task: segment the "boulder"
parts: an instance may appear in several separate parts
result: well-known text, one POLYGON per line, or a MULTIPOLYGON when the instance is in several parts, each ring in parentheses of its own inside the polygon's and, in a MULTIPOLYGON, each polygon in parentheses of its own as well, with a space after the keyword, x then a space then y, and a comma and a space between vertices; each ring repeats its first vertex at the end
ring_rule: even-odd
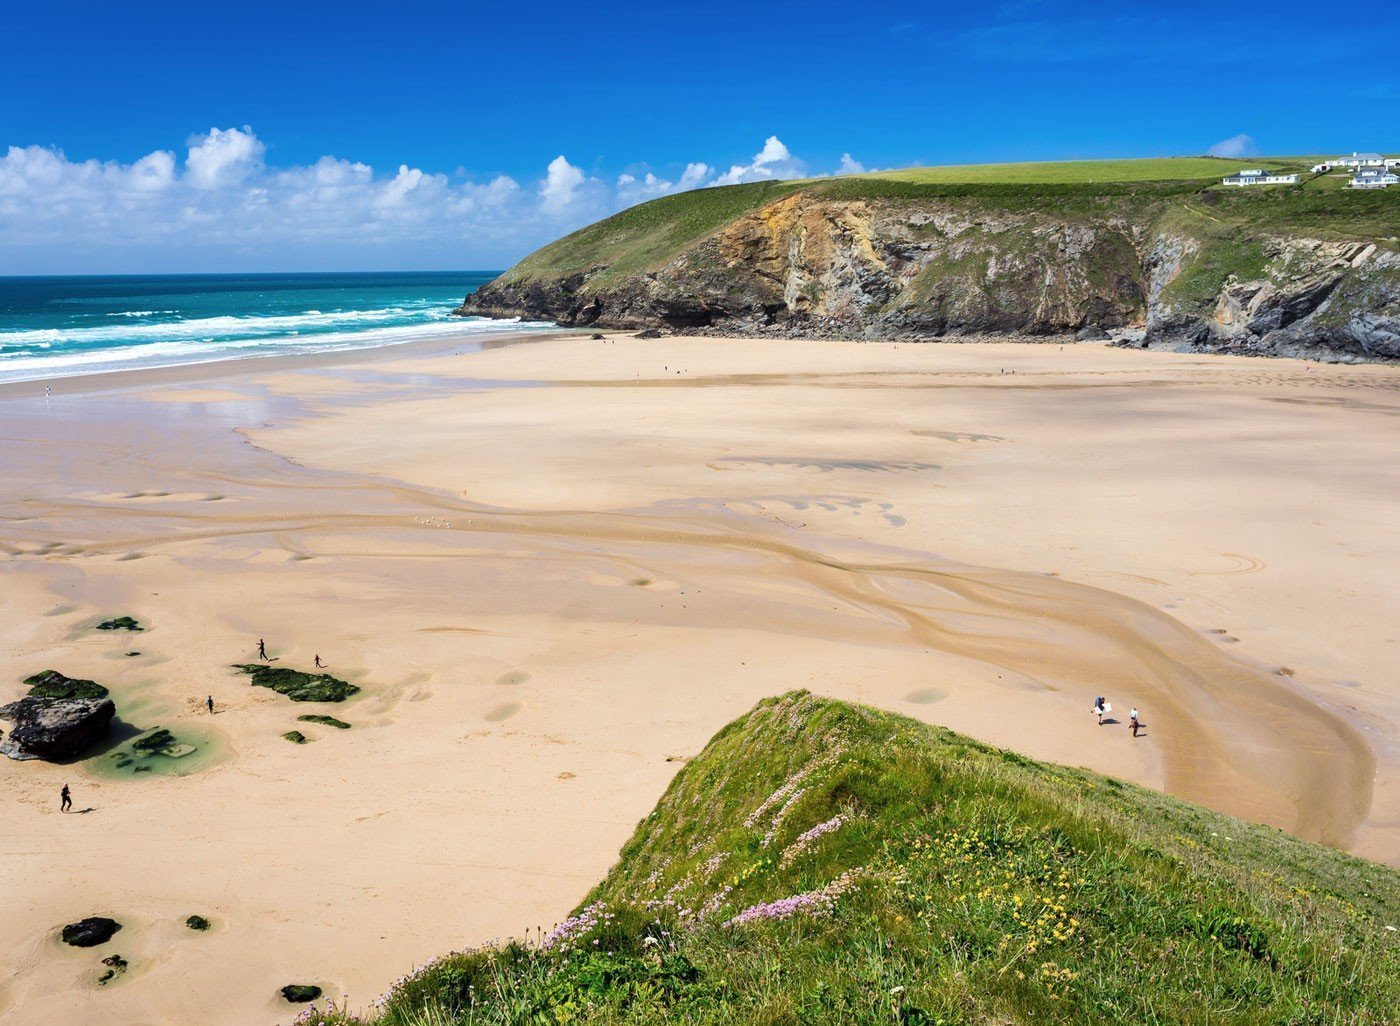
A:
POLYGON ((1076 334, 1076 339, 1080 341, 1101 341, 1109 338, 1108 334, 1101 327, 1096 324, 1088 324, 1081 328, 1076 334))
POLYGON ((640 339, 657 339, 662 337, 662 333, 658 329, 652 328, 647 328, 637 333, 634 337, 640 339))
POLYGON ((280 993, 285 1000, 291 1003, 304 1003, 316 1000, 322 993, 322 989, 314 985, 307 985, 291 984, 281 988, 280 993))
POLYGON ((61 937, 64 943, 71 946, 84 948, 98 946, 107 942, 123 927, 115 920, 105 917, 89 917, 77 922, 66 925, 62 928, 61 937))
POLYGON ((76 757, 105 734, 115 714, 115 705, 109 698, 91 699, 47 699, 30 695, 0 708, 0 718, 11 721, 13 726, 0 748, 0 753, 16 760, 40 759, 54 761, 76 757))

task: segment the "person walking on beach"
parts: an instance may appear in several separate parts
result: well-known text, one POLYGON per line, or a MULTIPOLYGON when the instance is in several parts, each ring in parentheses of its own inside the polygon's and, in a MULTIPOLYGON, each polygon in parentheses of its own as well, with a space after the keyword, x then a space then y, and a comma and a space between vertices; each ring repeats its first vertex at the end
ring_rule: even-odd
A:
POLYGON ((209 714, 214 714, 214 701, 211 694, 206 699, 206 703, 209 714))
POLYGON ((314 664, 316 668, 323 668, 323 664, 324 665, 317 653, 314 658, 314 664))
POLYGON ((267 657, 264 639, 260 638, 258 642, 258 658, 263 661, 267 661, 267 657))
POLYGON ((1095 698, 1091 711, 1098 716, 1098 725, 1103 725, 1103 718, 1109 707, 1104 697, 1100 696, 1095 698))
POLYGON ((1140 727, 1139 713, 1137 708, 1133 707, 1130 712, 1130 724, 1133 738, 1138 738, 1140 727))
POLYGON ((69 812, 72 806, 71 792, 68 784, 66 782, 61 789, 61 813, 69 812))

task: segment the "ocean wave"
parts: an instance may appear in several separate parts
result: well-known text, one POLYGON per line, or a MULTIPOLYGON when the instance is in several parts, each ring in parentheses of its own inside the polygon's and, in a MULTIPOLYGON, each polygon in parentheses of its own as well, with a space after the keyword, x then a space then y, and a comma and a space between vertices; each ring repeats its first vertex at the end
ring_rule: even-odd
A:
POLYGON ((128 318, 154 316, 172 314, 178 312, 174 310, 134 310, 132 311, 118 311, 108 312, 105 316, 128 318))
POLYGON ((125 346, 84 350, 68 348, 37 355, 32 350, 12 353, 0 352, 0 381, 17 381, 134 368, 212 362, 250 355, 277 355, 341 351, 458 336, 466 340, 505 332, 555 329, 557 325, 546 322, 528 322, 518 319, 452 318, 453 324, 440 321, 306 335, 234 339, 196 338, 151 342, 137 346, 125 346))
MULTIPOLYGON (((183 338, 192 339, 210 336, 230 339, 257 338, 290 333, 332 332, 337 329, 358 325, 391 325, 395 321, 422 318, 427 311, 406 305, 396 305, 376 309, 335 311, 327 313, 316 311, 293 314, 235 316, 229 315, 186 319, 150 324, 70 328, 47 328, 0 332, 0 348, 31 345, 38 342, 56 342, 74 346, 107 344, 132 345, 183 338)), ((449 316, 437 303, 431 320, 449 316)))

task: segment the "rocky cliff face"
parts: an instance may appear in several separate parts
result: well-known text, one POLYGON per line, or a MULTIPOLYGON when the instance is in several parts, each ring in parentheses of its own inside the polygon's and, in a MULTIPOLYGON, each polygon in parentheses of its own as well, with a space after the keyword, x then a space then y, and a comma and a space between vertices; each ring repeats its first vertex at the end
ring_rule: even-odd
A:
POLYGON ((563 325, 882 339, 997 333, 1056 335, 1088 329, 1132 330, 1132 344, 1163 348, 1311 355, 1339 359, 1400 359, 1400 254, 1372 243, 1342 244, 1295 238, 1250 240, 1244 276, 1220 273, 1215 262, 1221 243, 1162 226, 1159 207, 1110 204, 1056 214, 1053 208, 1001 210, 955 200, 833 200, 798 192, 730 221, 649 272, 612 274, 608 260, 558 275, 508 274, 468 297, 458 313, 556 320, 563 325))

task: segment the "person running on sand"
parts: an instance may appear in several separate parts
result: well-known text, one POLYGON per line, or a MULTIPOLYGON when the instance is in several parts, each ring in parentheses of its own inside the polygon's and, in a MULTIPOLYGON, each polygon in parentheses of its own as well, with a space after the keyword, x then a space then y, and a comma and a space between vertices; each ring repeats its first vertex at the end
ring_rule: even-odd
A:
POLYGON ((263 661, 267 661, 267 658, 264 639, 260 638, 258 642, 258 658, 263 661))
POLYGON ((208 710, 209 714, 214 714, 214 701, 211 695, 206 698, 206 703, 208 710))
POLYGON ((68 784, 65 783, 61 790, 61 812, 67 813, 72 807, 71 791, 68 784))
POLYGON ((314 658, 314 664, 316 668, 323 668, 324 665, 317 653, 314 658))
POLYGON ((1141 724, 1139 718, 1139 713, 1136 707, 1133 707, 1130 712, 1130 724, 1133 738, 1138 737, 1141 724))

